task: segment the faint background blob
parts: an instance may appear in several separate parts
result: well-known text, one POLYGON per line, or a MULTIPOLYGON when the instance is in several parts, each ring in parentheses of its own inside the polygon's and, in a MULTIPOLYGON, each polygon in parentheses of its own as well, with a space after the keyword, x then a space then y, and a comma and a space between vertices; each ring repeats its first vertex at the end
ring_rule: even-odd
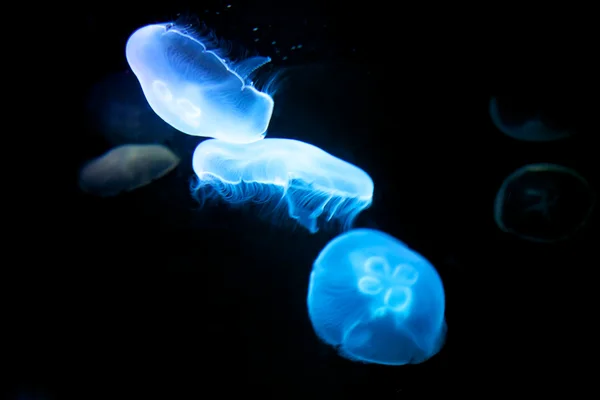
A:
POLYGON ((179 157, 168 148, 161 145, 124 145, 113 149, 84 165, 80 172, 79 179, 79 185, 82 191, 94 195, 103 197, 114 196, 126 191, 130 191, 144 186, 164 176, 177 167, 180 161, 179 157))
POLYGON ((499 229, 514 234, 523 239, 540 242, 554 242, 569 238, 586 223, 592 211, 595 201, 595 194, 587 180, 572 169, 559 165, 542 163, 527 165, 518 169, 506 178, 496 196, 494 217, 499 229))
POLYGON ((50 400, 54 398, 46 391, 41 389, 33 388, 26 388, 24 389, 16 390, 11 393, 7 398, 10 400, 50 400))
POLYGON ((566 127, 562 126, 557 122, 549 119, 538 109, 532 106, 532 103, 529 98, 524 101, 514 98, 502 97, 491 97, 489 110, 492 121, 496 128, 506 135, 515 139, 524 141, 543 142, 565 139, 571 136, 571 132, 566 127))
POLYGON ((112 145, 158 143, 163 144, 171 140, 177 131, 161 119, 150 107, 134 74, 130 72, 121 72, 109 75, 92 87, 88 99, 88 119, 91 130, 102 136, 112 145))

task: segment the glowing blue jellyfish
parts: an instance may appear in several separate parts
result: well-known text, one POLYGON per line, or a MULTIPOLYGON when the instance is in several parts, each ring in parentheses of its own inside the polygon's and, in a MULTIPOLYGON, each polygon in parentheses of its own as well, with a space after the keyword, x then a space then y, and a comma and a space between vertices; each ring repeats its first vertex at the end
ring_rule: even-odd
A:
POLYGON ((275 211, 285 207, 289 216, 312 233, 318 232, 320 222, 335 221, 345 229, 349 228, 357 215, 371 205, 374 187, 373 182, 367 173, 355 166, 331 155, 317 147, 300 141, 287 139, 266 139, 246 145, 228 143, 212 139, 200 143, 194 152, 192 164, 194 171, 198 178, 197 184, 192 188, 201 199, 216 197, 233 204, 252 202, 273 204, 275 211))
POLYGON ((138 79, 148 102, 156 114, 176 129, 189 135, 211 137, 235 143, 249 143, 262 139, 268 127, 274 106, 273 100, 268 94, 258 91, 248 79, 255 70, 271 60, 267 57, 251 57, 235 64, 219 56, 217 50, 208 50, 207 45, 211 39, 195 35, 185 28, 171 23, 144 26, 131 35, 126 46, 126 55, 128 63, 138 79))
POLYGON ((501 230, 530 241, 550 243, 570 238, 576 232, 586 224, 593 210, 596 198, 595 194, 587 180, 572 169, 559 165, 542 163, 523 166, 508 176, 501 186, 497 194, 495 202, 494 215, 496 223, 501 230))
POLYGON ((342 356, 355 361, 391 365, 413 364, 423 362, 437 353, 443 345, 446 333, 444 289, 440 278, 433 266, 424 258, 393 237, 379 231, 368 229, 355 229, 339 236, 328 243, 315 260, 310 278, 307 302, 309 315, 316 334, 326 343, 336 347, 342 356))
POLYGON ((537 116, 530 118, 511 118, 516 121, 509 121, 511 115, 503 115, 497 99, 493 97, 490 101, 490 108, 489 110, 492 121, 496 128, 506 135, 518 140, 538 142, 552 141, 567 138, 572 135, 570 132, 562 130, 556 130, 549 127, 537 116))

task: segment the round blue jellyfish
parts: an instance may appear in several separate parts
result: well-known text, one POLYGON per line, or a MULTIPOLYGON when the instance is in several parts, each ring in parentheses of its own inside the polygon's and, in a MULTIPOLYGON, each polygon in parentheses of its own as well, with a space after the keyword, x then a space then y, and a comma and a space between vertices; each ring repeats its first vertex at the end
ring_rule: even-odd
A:
POLYGON ((287 139, 266 139, 245 145, 229 143, 213 139, 201 142, 194 152, 192 166, 198 179, 192 189, 201 200, 215 196, 233 204, 252 202, 273 204, 275 210, 285 208, 289 216, 312 233, 318 232, 321 221, 327 222, 335 221, 345 229, 349 228, 358 214, 372 203, 374 185, 369 175, 361 169, 326 152, 317 147, 300 141, 287 139))
POLYGON ((399 365, 421 363, 436 354, 443 346, 446 330, 444 314, 445 300, 443 285, 434 267, 423 257, 395 238, 380 231, 363 228, 352 230, 337 237, 328 243, 315 260, 310 278, 307 301, 309 316, 316 334, 326 343, 336 347, 343 357, 356 361, 389 365, 399 365))
POLYGON ((259 140, 264 137, 270 121, 274 104, 272 97, 256 89, 248 79, 255 70, 271 60, 267 57, 251 57, 236 63, 219 56, 218 51, 209 49, 211 38, 198 35, 190 32, 188 27, 170 23, 164 23, 145 26, 134 32, 128 40, 126 47, 126 59, 140 83, 147 101, 156 114, 176 129, 189 135, 211 137, 235 143, 248 143, 259 140))

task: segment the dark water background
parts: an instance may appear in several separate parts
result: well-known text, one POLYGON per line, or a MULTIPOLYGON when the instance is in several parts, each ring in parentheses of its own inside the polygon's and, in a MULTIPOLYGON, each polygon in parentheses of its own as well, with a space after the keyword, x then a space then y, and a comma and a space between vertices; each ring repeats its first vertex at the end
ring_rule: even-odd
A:
POLYGON ((453 9, 417 11, 410 5, 316 2, 183 2, 176 0, 159 4, 106 2, 66 10, 53 24, 54 30, 37 31, 47 53, 36 55, 37 65, 56 72, 48 90, 30 90, 42 99, 21 120, 41 125, 23 132, 24 144, 8 153, 34 148, 10 166, 27 164, 7 178, 5 236, 3 323, 6 381, 14 388, 36 388, 50 397, 108 398, 186 398, 240 396, 335 398, 361 392, 392 399, 412 393, 488 393, 550 390, 554 387, 585 388, 590 370, 583 362, 598 359, 593 317, 596 312, 597 216, 571 241, 555 245, 530 244, 501 233, 493 222, 493 199, 503 179, 521 165, 548 161, 574 168, 598 188, 598 151, 594 67, 586 32, 567 34, 549 22, 531 32, 531 22, 512 9, 497 13, 453 9), (286 81, 275 96, 276 110, 268 135, 305 140, 362 167, 375 181, 374 205, 360 216, 356 226, 375 227, 396 236, 429 259, 437 267, 446 289, 448 336, 445 348, 426 364, 396 368, 350 363, 316 339, 309 322, 304 300, 312 261, 333 235, 276 228, 246 212, 217 207, 200 214, 189 194, 189 157, 198 139, 176 134, 170 143, 184 159, 177 172, 143 189, 114 199, 94 199, 77 192, 77 171, 82 162, 109 149, 112 144, 98 136, 86 113, 90 88, 109 75, 128 71, 123 48, 128 37, 138 26, 175 19, 179 13, 196 16, 223 37, 273 58, 273 68, 285 71, 286 81), (496 131, 488 116, 489 96, 508 93, 525 99, 526 109, 541 109, 556 122, 582 131, 570 141, 543 144, 517 142, 496 131))

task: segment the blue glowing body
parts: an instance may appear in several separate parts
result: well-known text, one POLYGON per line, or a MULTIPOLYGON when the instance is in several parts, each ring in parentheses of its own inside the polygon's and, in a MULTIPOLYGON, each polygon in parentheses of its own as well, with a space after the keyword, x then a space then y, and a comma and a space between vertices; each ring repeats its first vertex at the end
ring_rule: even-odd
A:
POLYGON ((309 314, 315 333, 326 343, 337 347, 341 355, 351 360, 388 365, 398 365, 420 363, 435 355, 443 346, 446 330, 444 314, 445 306, 444 289, 440 278, 433 266, 424 258, 393 237, 382 232, 369 229, 355 229, 341 235, 329 242, 315 260, 311 274, 307 302, 309 314))
POLYGON ((217 52, 209 50, 200 37, 195 37, 174 24, 155 24, 140 28, 131 35, 126 46, 126 55, 128 63, 138 79, 149 104, 156 114, 176 129, 189 135, 211 137, 234 143, 249 143, 264 138, 271 118, 274 104, 273 99, 268 94, 258 91, 247 79, 251 73, 271 60, 266 57, 252 57, 235 64, 219 56, 217 52))
POLYGON ((235 144, 212 139, 200 143, 194 152, 192 165, 199 182, 192 188, 197 194, 201 189, 204 196, 215 195, 230 203, 244 203, 249 201, 274 204, 277 208, 285 206, 289 216, 313 233, 317 232, 321 221, 335 221, 345 228, 349 228, 357 215, 371 205, 374 187, 372 180, 366 172, 312 145, 300 141, 287 139, 266 139, 245 145, 235 144))

